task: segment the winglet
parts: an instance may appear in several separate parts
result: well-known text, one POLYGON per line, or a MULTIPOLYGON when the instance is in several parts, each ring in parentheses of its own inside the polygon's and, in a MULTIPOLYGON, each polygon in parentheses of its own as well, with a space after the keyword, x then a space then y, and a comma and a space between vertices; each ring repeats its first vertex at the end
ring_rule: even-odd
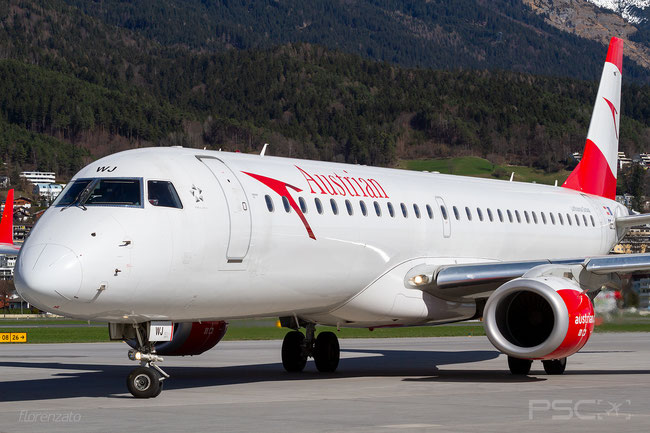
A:
POLYGON ((13 244, 13 219, 14 197, 14 190, 10 189, 7 194, 7 198, 5 204, 4 212, 0 221, 0 243, 13 244))

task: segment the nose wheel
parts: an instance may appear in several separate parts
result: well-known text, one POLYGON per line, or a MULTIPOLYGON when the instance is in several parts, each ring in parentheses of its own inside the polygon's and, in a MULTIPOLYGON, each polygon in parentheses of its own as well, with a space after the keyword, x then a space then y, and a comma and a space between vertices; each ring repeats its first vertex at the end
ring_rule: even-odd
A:
POLYGON ((170 376, 156 364, 163 361, 162 357, 156 354, 154 344, 145 340, 142 334, 146 335, 146 324, 140 324, 135 327, 138 344, 138 348, 129 350, 128 355, 130 360, 140 361, 140 366, 132 370, 127 377, 126 382, 127 388, 132 395, 137 398, 152 398, 156 397, 162 392, 164 380, 170 376))
POLYGON ((340 347, 337 336, 332 332, 322 332, 315 338, 315 324, 307 324, 305 335, 297 330, 291 331, 286 334, 283 341, 282 350, 282 360, 283 366, 287 372, 301 372, 305 368, 308 357, 312 357, 319 372, 333 372, 337 369, 340 358, 340 347))
POLYGON ((127 388, 135 398, 148 398, 157 397, 162 392, 163 386, 163 376, 155 370, 156 369, 140 366, 131 371, 127 378, 127 388))

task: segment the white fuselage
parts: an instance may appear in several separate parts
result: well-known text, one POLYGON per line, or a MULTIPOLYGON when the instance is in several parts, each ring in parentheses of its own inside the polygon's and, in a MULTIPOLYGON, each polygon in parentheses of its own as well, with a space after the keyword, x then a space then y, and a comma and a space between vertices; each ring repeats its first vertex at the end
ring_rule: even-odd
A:
POLYGON ((342 164, 182 148, 150 148, 124 152, 101 159, 84 168, 72 180, 101 178, 140 179, 143 202, 139 205, 53 206, 42 216, 22 248, 16 270, 17 286, 24 297, 43 309, 68 316, 117 322, 156 320, 190 321, 260 316, 298 316, 323 323, 351 326, 373 326, 445 322, 470 318, 475 314, 475 304, 444 301, 403 284, 403 275, 416 264, 443 264, 581 257, 606 254, 618 239, 613 218, 628 211, 616 202, 563 188, 540 185, 342 164), (171 181, 182 203, 182 208, 155 206, 149 201, 149 180, 171 181), (317 212, 316 199, 320 200, 322 213, 317 212), (331 200, 336 204, 339 213, 334 215, 331 200), (349 215, 346 199, 353 210, 349 215), (382 215, 376 214, 375 201, 382 215))

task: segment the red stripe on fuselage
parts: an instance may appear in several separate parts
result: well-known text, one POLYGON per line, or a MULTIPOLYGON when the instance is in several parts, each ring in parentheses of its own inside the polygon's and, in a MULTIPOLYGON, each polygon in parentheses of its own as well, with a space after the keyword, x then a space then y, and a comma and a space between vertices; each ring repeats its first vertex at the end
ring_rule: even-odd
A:
POLYGON ((271 189, 278 194, 287 198, 291 207, 298 215, 304 225, 309 237, 315 240, 316 238, 302 211, 289 192, 287 187, 291 188, 297 192, 301 192, 302 190, 289 184, 278 180, 255 174, 247 172, 242 172, 248 175, 259 181, 271 189))
POLYGON ((608 163, 605 157, 595 143, 587 138, 583 158, 564 183, 562 187, 576 190, 614 200, 616 191, 616 180, 608 163))

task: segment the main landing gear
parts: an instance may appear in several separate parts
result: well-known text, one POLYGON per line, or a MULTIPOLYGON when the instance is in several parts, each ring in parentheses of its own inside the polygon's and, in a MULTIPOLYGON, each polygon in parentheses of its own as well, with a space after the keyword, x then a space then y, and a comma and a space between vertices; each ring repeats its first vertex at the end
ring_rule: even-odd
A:
POLYGON ((298 330, 291 331, 285 335, 282 347, 282 362, 284 367, 287 372, 301 372, 305 367, 308 357, 313 357, 317 368, 319 372, 334 372, 338 367, 340 356, 340 348, 337 336, 333 333, 328 331, 319 333, 318 337, 315 339, 315 325, 310 323, 305 326, 305 336, 298 330))
MULTIPOLYGON (((532 360, 526 359, 521 359, 508 356, 508 365, 510 370, 513 375, 528 375, 530 371, 532 363, 532 360)), ((567 358, 558 358, 560 359, 546 360, 542 361, 545 372, 550 375, 558 375, 563 374, 566 368, 567 358)))
POLYGON ((140 366, 131 371, 127 378, 127 388, 134 397, 139 398, 151 398, 156 397, 162 392, 164 380, 170 376, 156 364, 163 361, 163 358, 155 353, 155 348, 153 343, 147 341, 142 337, 147 335, 146 323, 135 326, 136 337, 138 345, 136 349, 129 350, 128 355, 129 359, 141 362, 140 366))

